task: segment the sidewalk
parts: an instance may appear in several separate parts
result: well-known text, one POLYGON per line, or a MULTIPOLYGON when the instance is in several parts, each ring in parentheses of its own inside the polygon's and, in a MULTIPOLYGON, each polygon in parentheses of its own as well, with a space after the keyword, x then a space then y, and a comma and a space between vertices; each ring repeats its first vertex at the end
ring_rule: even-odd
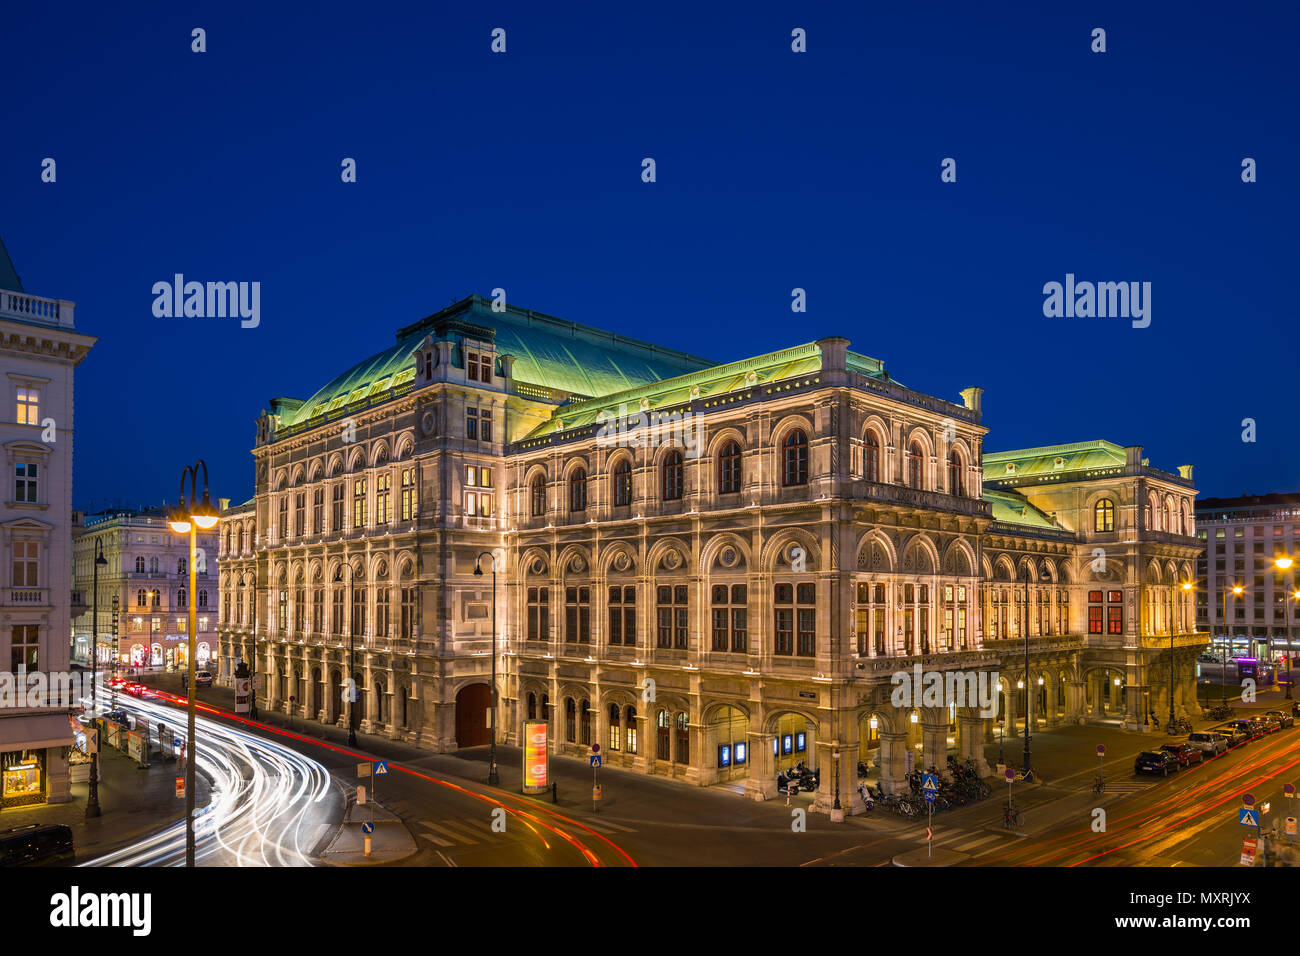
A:
MULTIPOLYGON (((83 863, 116 849, 129 845, 184 819, 185 800, 175 797, 175 761, 152 754, 150 769, 139 769, 135 761, 122 752, 106 747, 100 750, 101 779, 98 788, 101 816, 87 820, 85 814, 89 782, 71 784, 72 801, 64 803, 0 811, 0 832, 16 826, 63 824, 71 827, 75 843, 77 863, 83 863)), ((201 774, 196 774, 196 810, 205 807, 211 798, 208 783, 201 774)))

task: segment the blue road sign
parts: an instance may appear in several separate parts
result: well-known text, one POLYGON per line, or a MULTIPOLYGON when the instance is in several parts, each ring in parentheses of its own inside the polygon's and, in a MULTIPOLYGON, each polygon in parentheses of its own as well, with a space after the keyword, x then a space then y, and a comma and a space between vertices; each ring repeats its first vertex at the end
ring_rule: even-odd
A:
POLYGON ((1244 826, 1259 827, 1259 812, 1253 809, 1244 807, 1239 810, 1239 823, 1244 826))
POLYGON ((374 823, 367 821, 362 824, 363 833, 368 834, 373 833, 374 829, 374 823))
POLYGON ((374 764, 374 775, 386 775, 388 772, 386 761, 376 761, 374 764))
POLYGON ((590 766, 593 768, 599 768, 602 764, 602 757, 598 754, 594 754, 590 756, 590 766))
POLYGON ((934 803, 937 795, 935 791, 928 790, 924 790, 923 795, 927 803, 934 803))
POLYGON ((922 790, 928 793, 939 791, 939 784, 937 775, 927 773, 922 776, 922 790))

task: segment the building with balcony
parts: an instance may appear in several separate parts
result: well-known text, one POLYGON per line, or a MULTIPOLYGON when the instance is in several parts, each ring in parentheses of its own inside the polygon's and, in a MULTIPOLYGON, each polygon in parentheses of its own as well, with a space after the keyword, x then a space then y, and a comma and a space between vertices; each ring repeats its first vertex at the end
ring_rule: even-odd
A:
MULTIPOLYGON (((0 503, 0 566, 10 569, 9 582, 0 592, 0 668, 14 675, 20 671, 64 675, 69 671, 72 512, 71 508, 74 426, 73 373, 97 340, 74 331, 72 302, 27 294, 4 247, 0 242, 0 369, 5 376, 0 439, 6 454, 6 493, 0 503)), ((0 808, 69 800, 68 775, 62 748, 73 741, 67 707, 0 707, 0 808)))
POLYGON ((356 674, 358 727, 441 751, 485 743, 495 618, 500 738, 517 742, 524 720, 548 720, 558 751, 578 755, 599 742, 610 763, 703 785, 725 784, 760 799, 776 795, 776 771, 800 760, 823 769, 816 807, 832 805, 832 759, 839 759, 843 806, 861 809, 852 785, 860 759, 892 790, 912 763, 942 765, 949 751, 978 760, 998 724, 1008 736, 1065 722, 1111 721, 1142 730, 1153 709, 1169 706, 1169 654, 1174 656, 1176 710, 1190 707, 1196 650, 1189 581, 1196 550, 1190 465, 1173 474, 1150 467, 1140 449, 1101 441, 986 454, 981 388, 966 388, 954 403, 906 388, 878 361, 835 337, 723 364, 471 296, 398 332, 398 344, 339 375, 308 400, 274 398, 257 422, 256 493, 250 504, 224 512, 220 530, 223 659, 256 657, 266 705, 332 724, 347 719, 346 678, 356 674), (891 678, 919 665, 925 673, 984 676, 997 717, 945 700, 896 705, 891 678))
POLYGON ((1209 498, 1198 501, 1195 516, 1198 538, 1204 550, 1197 558, 1197 623, 1213 640, 1215 656, 1221 658, 1226 648, 1231 658, 1252 657, 1268 662, 1291 656, 1300 645, 1300 602, 1294 598, 1300 583, 1300 493, 1274 493, 1224 498, 1209 498), (1233 587, 1241 587, 1241 594, 1234 593, 1233 587))
MULTIPOLYGON (((94 559, 99 545, 107 564, 99 568, 98 661, 99 667, 169 668, 186 666, 188 653, 189 571, 189 537, 171 532, 163 508, 131 510, 116 509, 83 516, 74 543, 74 585, 84 596, 88 605, 73 618, 74 656, 88 665, 93 632, 94 559), (116 635, 112 617, 117 608, 116 635)), ((216 531, 199 532, 195 600, 197 617, 196 667, 217 667, 218 640, 217 537, 216 531)))

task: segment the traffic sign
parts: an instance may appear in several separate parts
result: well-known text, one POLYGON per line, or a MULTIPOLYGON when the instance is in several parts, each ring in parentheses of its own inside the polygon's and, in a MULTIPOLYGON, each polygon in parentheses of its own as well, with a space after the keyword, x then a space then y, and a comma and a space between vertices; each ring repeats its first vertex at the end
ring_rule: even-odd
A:
POLYGON ((933 839, 933 831, 932 827, 926 827, 926 838, 927 842, 931 842, 933 839))
POLYGON ((1284 795, 1289 799, 1295 797, 1296 790, 1294 784, 1290 783, 1285 783, 1283 789, 1284 795))
POLYGON ((594 754, 598 754, 601 750, 599 743, 595 743, 591 745, 591 752, 594 754))
POLYGON ((593 768, 599 768, 602 764, 602 757, 598 754, 592 754, 590 757, 590 766, 593 768))
POLYGON ((1295 836, 1297 832, 1297 818, 1293 816, 1285 817, 1285 833, 1289 836, 1295 836))
POLYGON ((370 762, 358 763, 358 778, 370 777, 372 768, 370 762))
POLYGON ((374 764, 374 773, 376 776, 381 775, 387 775, 388 770, 386 761, 376 761, 374 764))
POLYGON ((1009 768, 1005 771, 1005 778, 1010 784, 1015 778, 1015 773, 1013 769, 1009 768))
POLYGON ((927 790, 923 791, 923 795, 927 803, 934 803, 936 798, 936 792, 927 790))
POLYGON ((1255 799, 1251 793, 1247 793, 1242 796, 1242 801, 1247 807, 1251 806, 1255 803, 1255 799))
POLYGON ((367 821, 362 823, 362 827, 363 833, 368 834, 372 834, 374 831, 374 822, 367 821))
POLYGON ((176 798, 184 798, 185 794, 185 776, 177 776, 175 779, 175 790, 176 798))
POLYGON ((1253 866, 1256 852, 1257 841, 1252 838, 1248 838, 1243 841, 1243 847, 1240 862, 1242 866, 1253 866))
POLYGON ((1106 746, 1102 744, 1098 744, 1096 750, 1098 756, 1106 754, 1106 746))
POLYGON ((1239 824, 1246 826, 1259 827, 1259 812, 1248 807, 1239 809, 1239 824))
POLYGON ((927 773, 922 775, 922 790, 926 792, 932 792, 937 793, 939 789, 938 775, 927 773))

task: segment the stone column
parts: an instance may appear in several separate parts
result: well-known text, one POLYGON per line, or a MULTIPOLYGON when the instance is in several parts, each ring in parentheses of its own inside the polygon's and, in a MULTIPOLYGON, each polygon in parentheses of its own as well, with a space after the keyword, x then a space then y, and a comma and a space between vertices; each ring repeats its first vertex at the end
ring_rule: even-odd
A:
POLYGON ((992 727, 992 720, 986 720, 977 714, 959 713, 958 719, 959 733, 959 760, 964 764, 967 759, 973 760, 981 777, 989 776, 991 772, 986 760, 984 743, 986 738, 986 727, 992 727))
POLYGON ((1017 724, 1018 712, 1018 696, 1012 687, 1005 696, 1006 712, 1003 718, 1003 740, 1018 739, 1020 734, 1017 724))
POLYGON ((1085 703, 1085 683, 1081 680, 1074 680, 1067 683, 1066 716, 1066 723, 1078 725, 1084 723, 1085 703))
MULTIPOLYGON (((752 719, 747 736, 749 748, 749 773, 745 783, 745 796, 750 799, 760 801, 776 798, 777 792, 775 758, 772 753, 772 735, 762 733, 752 719)), ((701 761, 701 774, 709 773, 702 765, 705 754, 696 755, 692 740, 692 762, 701 761)), ((705 736, 701 732, 700 740, 705 736)))
POLYGON ((905 771, 905 753, 907 745, 906 733, 888 732, 881 730, 880 737, 879 777, 881 789, 887 794, 902 793, 906 790, 905 771))
POLYGON ((946 766, 947 742, 947 720, 933 716, 931 711, 923 713, 921 722, 923 746, 919 769, 925 771, 932 766, 938 771, 944 770, 946 766))

